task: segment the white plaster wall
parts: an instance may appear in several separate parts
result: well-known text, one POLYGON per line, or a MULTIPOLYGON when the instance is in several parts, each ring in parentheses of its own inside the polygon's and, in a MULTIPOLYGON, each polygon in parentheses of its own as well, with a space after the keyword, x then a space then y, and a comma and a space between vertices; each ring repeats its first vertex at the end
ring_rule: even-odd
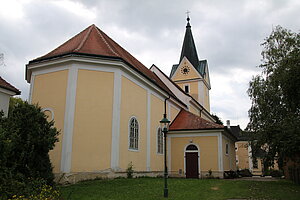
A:
POLYGON ((0 91, 0 110, 3 110, 4 114, 4 116, 7 116, 8 112, 9 103, 10 97, 11 96, 7 94, 0 91))

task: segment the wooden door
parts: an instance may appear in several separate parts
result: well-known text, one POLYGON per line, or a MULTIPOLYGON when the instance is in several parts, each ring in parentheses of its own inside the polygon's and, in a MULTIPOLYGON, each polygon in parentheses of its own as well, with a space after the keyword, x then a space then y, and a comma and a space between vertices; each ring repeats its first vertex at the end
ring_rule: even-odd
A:
POLYGON ((187 152, 185 153, 186 161, 186 178, 199 178, 199 174, 198 157, 198 152, 187 152))

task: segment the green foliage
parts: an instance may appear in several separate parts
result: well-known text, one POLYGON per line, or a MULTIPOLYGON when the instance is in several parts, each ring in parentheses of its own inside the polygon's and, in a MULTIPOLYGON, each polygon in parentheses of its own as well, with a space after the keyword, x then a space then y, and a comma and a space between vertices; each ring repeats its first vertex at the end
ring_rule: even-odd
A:
POLYGON ((220 118, 215 114, 212 113, 211 115, 215 120, 217 124, 223 125, 223 121, 220 119, 222 118, 220 118))
POLYGON ((133 165, 131 161, 128 165, 127 170, 126 168, 127 178, 133 178, 133 174, 134 170, 133 169, 133 165))
POLYGON ((52 172, 52 168, 48 154, 50 150, 54 148, 54 145, 57 141, 58 131, 53 126, 54 122, 48 122, 45 115, 38 106, 28 104, 27 102, 19 101, 10 107, 9 114, 7 118, 0 114, 0 194, 7 197, 14 195, 23 195, 27 193, 26 191, 30 186, 30 182, 33 180, 40 180, 44 181, 43 185, 47 184, 52 185, 54 177, 52 172))
POLYGON ((269 170, 265 170, 263 174, 265 176, 280 177, 282 177, 284 175, 282 170, 267 169, 269 170))
POLYGON ((262 54, 263 60, 260 66, 263 70, 262 74, 255 77, 250 81, 250 85, 248 93, 252 101, 252 105, 249 111, 250 121, 246 129, 252 133, 252 140, 251 145, 254 152, 261 148, 265 151, 263 158, 265 169, 274 164, 274 158, 278 159, 280 167, 282 166, 284 158, 296 156, 300 151, 300 88, 300 34, 292 32, 279 26, 277 26, 272 32, 270 36, 266 38, 264 43, 262 44, 263 48, 262 54))

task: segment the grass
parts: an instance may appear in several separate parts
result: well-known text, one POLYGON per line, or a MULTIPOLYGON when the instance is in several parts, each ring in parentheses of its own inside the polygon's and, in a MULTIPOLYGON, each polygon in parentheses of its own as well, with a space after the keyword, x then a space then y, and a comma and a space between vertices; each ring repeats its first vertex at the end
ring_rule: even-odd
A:
MULTIPOLYGON (((272 199, 293 200, 300 200, 300 186, 284 180, 263 182, 259 181, 237 180, 239 179, 229 180, 207 179, 168 179, 169 193, 169 199, 172 200, 196 199, 207 200, 242 199, 253 199, 268 200, 272 199)), ((62 186, 60 189, 64 200, 132 200, 136 199, 141 200, 156 200, 163 199, 163 189, 164 183, 162 178, 138 178, 136 179, 125 179, 103 180, 98 180, 82 182, 74 185, 62 186)))

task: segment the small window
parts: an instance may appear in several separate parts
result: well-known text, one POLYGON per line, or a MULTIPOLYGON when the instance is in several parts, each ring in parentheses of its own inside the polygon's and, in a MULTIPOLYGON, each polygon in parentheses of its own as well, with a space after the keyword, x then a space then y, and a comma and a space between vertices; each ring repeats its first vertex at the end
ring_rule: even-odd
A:
POLYGON ((188 93, 189 93, 189 85, 185 85, 184 88, 185 92, 188 93))
POLYGON ((163 154, 163 134, 160 127, 159 129, 158 127, 157 136, 157 153, 159 154, 163 154))
POLYGON ((131 118, 129 125, 130 132, 129 135, 129 149, 136 150, 138 150, 138 146, 139 130, 139 125, 137 120, 134 116, 133 118, 131 118))
POLYGON ((229 152, 229 145, 230 144, 226 143, 226 147, 225 152, 227 156, 229 152))

